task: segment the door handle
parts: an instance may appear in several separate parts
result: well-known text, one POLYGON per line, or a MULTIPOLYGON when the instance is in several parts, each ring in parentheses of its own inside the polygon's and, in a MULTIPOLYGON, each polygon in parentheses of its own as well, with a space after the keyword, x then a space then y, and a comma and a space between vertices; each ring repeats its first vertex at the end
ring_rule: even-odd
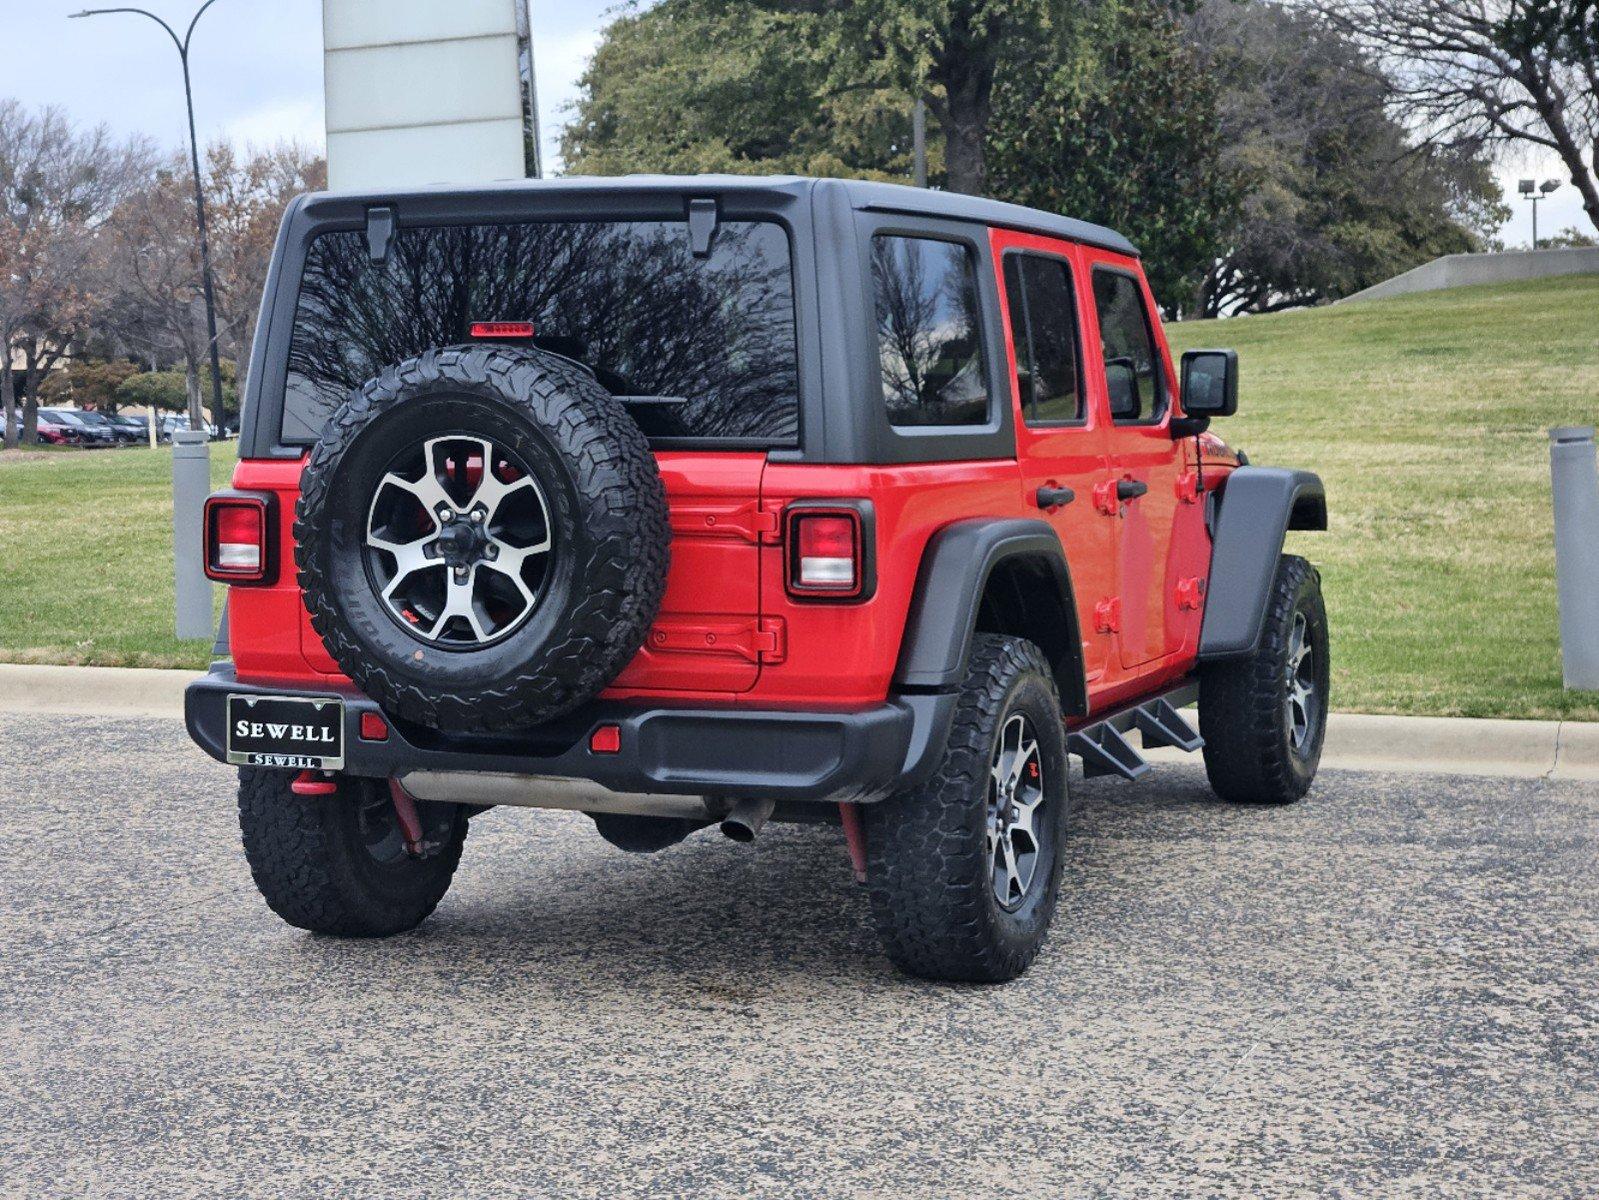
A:
POLYGON ((1143 482, 1129 479, 1124 479, 1117 482, 1116 489, 1117 498, 1122 501, 1130 501, 1146 494, 1148 490, 1148 484, 1143 482))
POLYGON ((1075 492, 1069 487, 1046 485, 1038 488, 1035 495, 1035 502, 1039 508, 1047 510, 1072 503, 1076 497, 1075 492))

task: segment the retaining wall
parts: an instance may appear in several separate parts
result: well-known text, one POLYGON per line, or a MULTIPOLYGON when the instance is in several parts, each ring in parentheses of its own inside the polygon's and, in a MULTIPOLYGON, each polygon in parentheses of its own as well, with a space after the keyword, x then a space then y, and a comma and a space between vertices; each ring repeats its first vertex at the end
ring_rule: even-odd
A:
POLYGON ((1599 247, 1506 252, 1494 254, 1464 254, 1444 256, 1338 301, 1342 303, 1474 285, 1599 272, 1599 247))

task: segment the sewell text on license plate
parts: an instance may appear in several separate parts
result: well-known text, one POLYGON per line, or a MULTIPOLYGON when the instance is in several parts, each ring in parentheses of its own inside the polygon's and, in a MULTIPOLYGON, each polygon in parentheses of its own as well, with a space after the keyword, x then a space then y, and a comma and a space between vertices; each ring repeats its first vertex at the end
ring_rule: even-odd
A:
POLYGON ((231 764, 288 769, 340 770, 344 765, 344 705, 340 699, 234 694, 227 697, 227 761, 231 764))

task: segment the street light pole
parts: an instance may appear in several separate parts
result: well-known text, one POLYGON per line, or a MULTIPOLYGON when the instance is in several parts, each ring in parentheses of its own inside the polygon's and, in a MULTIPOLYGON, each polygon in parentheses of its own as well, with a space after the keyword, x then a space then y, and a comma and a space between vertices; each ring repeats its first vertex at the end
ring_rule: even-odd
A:
POLYGON ((206 316, 212 391, 212 419, 219 437, 226 425, 220 364, 213 281, 209 250, 207 222, 199 158, 189 61, 189 48, 194 30, 200 18, 217 0, 206 0, 192 17, 182 40, 167 22, 155 14, 139 8, 123 7, 81 11, 71 15, 73 19, 115 13, 131 13, 151 18, 166 31, 177 49, 181 62, 187 111, 196 216, 201 261, 202 289, 206 316))
POLYGON ((1536 251, 1539 247, 1537 204, 1560 187, 1559 180, 1545 180, 1540 186, 1530 179, 1522 179, 1519 184, 1519 192, 1531 204, 1532 224, 1532 249, 1536 251))

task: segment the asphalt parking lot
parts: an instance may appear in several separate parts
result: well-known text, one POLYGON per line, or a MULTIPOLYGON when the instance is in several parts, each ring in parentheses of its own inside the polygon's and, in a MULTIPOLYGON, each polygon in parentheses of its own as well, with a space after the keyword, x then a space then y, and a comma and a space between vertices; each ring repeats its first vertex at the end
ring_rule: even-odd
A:
POLYGON ((1066 902, 1051 946, 1024 980, 1001 988, 931 986, 900 978, 879 956, 836 829, 770 828, 752 848, 706 833, 653 858, 614 851, 577 815, 496 811, 476 820, 454 889, 421 932, 382 944, 320 940, 280 924, 258 900, 238 848, 228 771, 200 757, 170 721, 0 714, 0 929, 0 1194, 8 1196, 785 1196, 1596 1196, 1599 1183, 1599 786, 1333 772, 1295 809, 1245 812, 1213 801, 1195 767, 1163 768, 1151 783, 1080 786, 1066 902))

